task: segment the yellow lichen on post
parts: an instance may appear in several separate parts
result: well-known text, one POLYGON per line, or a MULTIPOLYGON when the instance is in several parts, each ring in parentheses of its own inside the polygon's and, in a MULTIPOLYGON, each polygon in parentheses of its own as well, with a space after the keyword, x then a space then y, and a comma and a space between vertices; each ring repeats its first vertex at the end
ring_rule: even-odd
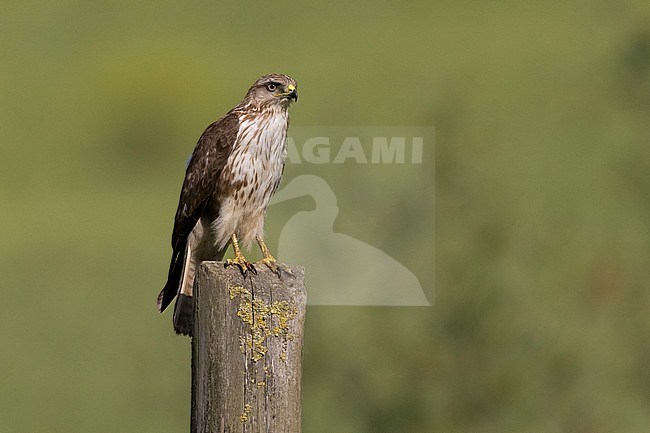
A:
POLYGON ((240 415, 240 419, 242 423, 247 422, 249 418, 252 408, 250 404, 246 404, 244 408, 244 412, 240 415))
POLYGON ((284 349, 280 354, 280 359, 286 362, 286 343, 294 338, 289 328, 289 323, 297 314, 296 306, 286 301, 274 301, 269 305, 262 299, 256 299, 249 290, 241 286, 231 286, 229 290, 230 299, 240 298, 237 310, 237 315, 242 321, 250 326, 250 333, 240 337, 240 350, 244 351, 247 346, 252 352, 252 359, 255 363, 265 356, 268 350, 265 344, 267 337, 281 337, 284 349))

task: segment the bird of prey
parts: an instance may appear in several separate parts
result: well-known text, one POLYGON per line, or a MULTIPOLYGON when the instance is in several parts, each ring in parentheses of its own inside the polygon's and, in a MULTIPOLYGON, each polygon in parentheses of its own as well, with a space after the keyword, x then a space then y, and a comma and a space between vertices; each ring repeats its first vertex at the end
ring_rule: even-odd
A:
POLYGON ((173 226, 172 239, 173 251, 166 284, 157 298, 157 307, 161 313, 177 297, 172 321, 177 334, 191 335, 193 318, 192 288, 197 265, 206 260, 222 260, 228 246, 232 243, 235 258, 225 261, 226 265, 237 265, 243 273, 255 270, 242 254, 240 245, 249 249, 254 239, 259 243, 263 256, 261 262, 280 275, 280 268, 263 240, 264 216, 270 200, 280 182, 285 164, 289 105, 298 99, 296 80, 286 75, 270 74, 261 77, 252 85, 241 102, 221 118, 208 126, 199 139, 188 163, 173 226))

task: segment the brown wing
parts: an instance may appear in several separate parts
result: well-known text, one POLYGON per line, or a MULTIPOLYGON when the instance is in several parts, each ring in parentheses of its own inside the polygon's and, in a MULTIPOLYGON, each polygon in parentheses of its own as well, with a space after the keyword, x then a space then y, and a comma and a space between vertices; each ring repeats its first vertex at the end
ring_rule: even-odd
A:
POLYGON ((214 190, 218 188, 217 181, 234 145, 237 136, 239 124, 237 115, 231 112, 208 127, 200 138, 191 156, 186 172, 175 217, 171 241, 173 250, 168 276, 168 281, 158 297, 157 303, 159 311, 163 311, 177 294, 179 287, 188 237, 201 216, 207 204, 214 195, 214 190))

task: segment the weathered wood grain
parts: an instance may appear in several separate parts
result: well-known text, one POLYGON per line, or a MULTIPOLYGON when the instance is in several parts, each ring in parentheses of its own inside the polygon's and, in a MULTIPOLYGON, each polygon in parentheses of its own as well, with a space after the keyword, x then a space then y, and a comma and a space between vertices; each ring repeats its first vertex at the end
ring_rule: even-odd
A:
POLYGON ((194 325, 192 344, 192 400, 191 433, 301 433, 301 387, 303 335, 307 296, 304 284, 304 267, 284 265, 292 274, 283 273, 281 279, 264 265, 257 265, 257 275, 250 272, 244 277, 235 266, 225 268, 221 262, 203 262, 199 268, 194 289, 195 302, 194 325))

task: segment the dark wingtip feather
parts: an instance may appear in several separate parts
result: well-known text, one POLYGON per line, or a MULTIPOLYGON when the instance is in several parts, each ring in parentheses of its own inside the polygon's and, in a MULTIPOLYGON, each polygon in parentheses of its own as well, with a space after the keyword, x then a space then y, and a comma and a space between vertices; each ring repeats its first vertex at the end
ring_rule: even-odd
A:
POLYGON ((157 307, 160 312, 163 312, 171 302, 177 294, 178 291, 183 270, 184 254, 184 245, 181 249, 176 250, 173 252, 168 275, 168 279, 164 287, 159 294, 157 298, 157 307))
POLYGON ((165 286, 158 295, 156 304, 158 311, 162 313, 169 305, 175 296, 178 290, 178 281, 173 281, 170 279, 165 286))
POLYGON ((164 292, 165 290, 163 289, 159 294, 157 297, 157 301, 156 304, 158 311, 162 313, 164 309, 165 308, 161 305, 163 304, 164 292))

